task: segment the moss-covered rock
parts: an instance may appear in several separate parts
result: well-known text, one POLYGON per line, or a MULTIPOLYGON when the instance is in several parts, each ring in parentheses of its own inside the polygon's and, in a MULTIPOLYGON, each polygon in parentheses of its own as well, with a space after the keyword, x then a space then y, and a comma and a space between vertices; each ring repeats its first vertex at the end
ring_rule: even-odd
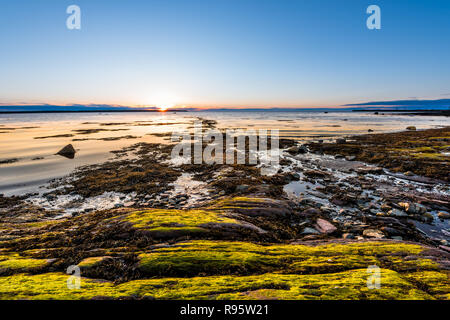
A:
POLYGON ((295 225, 305 219, 288 201, 246 197, 220 199, 207 207, 195 210, 137 209, 132 208, 93 212, 48 223, 14 222, 12 226, 1 223, 3 236, 12 238, 0 240, 0 299, 88 299, 106 297, 117 299, 123 298, 192 299, 438 299, 449 299, 450 286, 444 264, 449 261, 449 254, 439 249, 398 241, 357 241, 341 240, 293 241, 298 232, 295 225), (71 264, 81 267, 81 288, 72 290, 67 287, 68 275, 64 273, 71 264), (368 289, 367 284, 369 266, 378 266, 381 270, 381 289, 368 289))
POLYGON ((209 241, 190 241, 155 249, 139 255, 139 266, 142 271, 151 276, 190 276, 204 274, 227 274, 234 273, 245 274, 271 272, 275 271, 289 273, 327 273, 360 268, 366 268, 372 265, 389 268, 399 271, 410 270, 438 270, 439 266, 435 261, 421 256, 423 249, 420 245, 388 242, 373 242, 333 244, 313 246, 297 244, 261 245, 245 242, 209 241))
POLYGON ((16 253, 6 253, 2 254, 0 251, 0 272, 11 271, 28 271, 44 267, 49 263, 48 259, 37 259, 26 257, 21 256, 16 253))
MULTIPOLYGON (((149 279, 137 280, 115 285, 113 283, 82 278, 80 282, 80 289, 69 289, 66 284, 70 276, 60 273, 49 273, 37 275, 20 274, 7 277, 0 277, 0 299, 88 299, 104 297, 119 298, 131 297, 138 298, 153 297, 159 299, 305 299, 329 299, 333 300, 352 299, 424 299, 445 298, 445 295, 435 296, 419 288, 412 282, 397 272, 386 269, 380 269, 380 289, 372 289, 367 286, 368 273, 366 269, 356 269, 337 273, 306 275, 268 273, 249 276, 210 276, 206 277, 149 279)), ((449 283, 445 279, 445 275, 435 272, 430 278, 430 287, 438 288, 438 292, 448 291, 449 283)))

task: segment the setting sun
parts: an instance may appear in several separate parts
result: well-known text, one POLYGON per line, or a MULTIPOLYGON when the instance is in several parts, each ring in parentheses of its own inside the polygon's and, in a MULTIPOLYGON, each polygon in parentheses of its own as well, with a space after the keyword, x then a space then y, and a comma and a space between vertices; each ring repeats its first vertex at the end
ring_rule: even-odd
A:
POLYGON ((179 101, 179 98, 171 92, 167 92, 163 91, 164 92, 160 92, 152 94, 151 96, 146 98, 147 102, 148 100, 148 105, 150 105, 154 106, 160 111, 166 111, 171 108, 175 107, 179 101))
POLYGON ((163 105, 159 105, 156 107, 160 110, 159 111, 163 112, 168 110, 168 109, 173 107, 176 105, 172 104, 165 104, 163 105))

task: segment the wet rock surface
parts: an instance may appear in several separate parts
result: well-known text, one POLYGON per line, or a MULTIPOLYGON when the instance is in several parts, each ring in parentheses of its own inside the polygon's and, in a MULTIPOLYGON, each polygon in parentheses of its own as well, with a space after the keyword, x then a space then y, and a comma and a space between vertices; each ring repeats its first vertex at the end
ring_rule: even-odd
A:
MULTIPOLYGON (((450 190, 445 178, 437 179, 436 174, 449 166, 445 160, 437 169, 429 170, 429 158, 412 156, 418 168, 408 167, 412 174, 401 174, 390 166, 396 159, 367 158, 360 152, 387 152, 387 146, 381 147, 383 137, 372 136, 343 139, 334 144, 322 143, 302 146, 291 140, 279 141, 283 152, 279 167, 270 175, 263 175, 259 165, 195 165, 170 162, 171 145, 139 144, 114 152, 116 159, 102 164, 80 168, 68 177, 55 181, 42 193, 20 197, 0 197, 0 288, 5 282, 28 286, 30 294, 2 290, 0 298, 52 298, 53 287, 63 279, 68 265, 79 265, 90 287, 76 294, 75 298, 87 299, 103 296, 118 299, 131 296, 141 299, 151 296, 161 299, 192 298, 259 298, 302 299, 315 297, 333 299, 372 299, 389 298, 448 299, 450 292, 448 277, 450 232, 449 228, 450 190), (375 265, 380 267, 385 278, 385 287, 377 293, 366 291, 367 267, 375 265), (212 284, 212 277, 218 277, 232 285, 212 284), (318 290, 305 285, 321 282, 318 290), (340 286, 352 289, 342 291, 331 289, 340 286), (45 280, 48 287, 39 287, 45 280)), ((402 146, 407 139, 415 138, 414 149, 420 140, 434 145, 434 137, 448 136, 448 128, 393 134, 394 140, 402 146)), ((70 292, 61 292, 56 298, 70 298, 70 292)), ((383 135, 386 144, 393 136, 383 135)))

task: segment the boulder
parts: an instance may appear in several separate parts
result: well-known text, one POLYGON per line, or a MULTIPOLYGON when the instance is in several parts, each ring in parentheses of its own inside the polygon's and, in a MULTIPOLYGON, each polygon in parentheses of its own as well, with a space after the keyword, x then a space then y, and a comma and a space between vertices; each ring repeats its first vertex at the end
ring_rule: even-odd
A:
POLYGON ((70 159, 73 159, 75 155, 76 151, 72 145, 73 144, 68 144, 59 151, 58 150, 57 155, 60 155, 70 159))
POLYGON ((411 131, 416 131, 417 130, 415 126, 409 126, 405 129, 411 131))
POLYGON ((346 139, 342 138, 338 138, 337 140, 336 138, 336 143, 338 144, 342 144, 346 143, 346 139))

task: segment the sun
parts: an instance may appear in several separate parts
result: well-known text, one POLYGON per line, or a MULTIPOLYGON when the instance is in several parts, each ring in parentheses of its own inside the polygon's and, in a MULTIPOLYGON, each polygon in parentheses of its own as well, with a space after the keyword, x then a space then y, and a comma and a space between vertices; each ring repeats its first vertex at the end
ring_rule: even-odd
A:
POLYGON ((173 107, 176 105, 172 104, 159 104, 161 105, 157 105, 158 110, 162 112, 164 112, 168 110, 168 109, 173 107))
POLYGON ((160 92, 154 93, 146 99, 148 101, 147 105, 151 105, 157 108, 157 110, 162 111, 166 111, 171 108, 175 107, 180 99, 175 95, 171 92, 162 91, 160 92))

